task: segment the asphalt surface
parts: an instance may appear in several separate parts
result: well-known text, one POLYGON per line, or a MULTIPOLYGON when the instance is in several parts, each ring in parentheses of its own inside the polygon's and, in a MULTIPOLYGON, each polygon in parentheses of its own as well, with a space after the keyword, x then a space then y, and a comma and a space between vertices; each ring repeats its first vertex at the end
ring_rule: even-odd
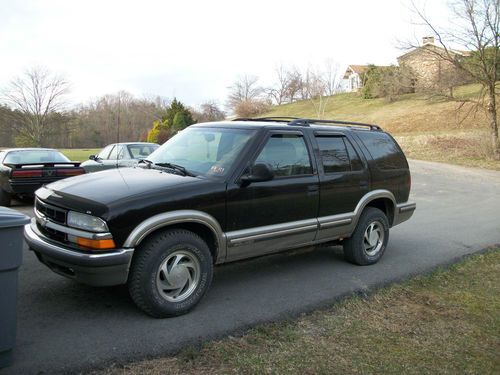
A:
MULTIPOLYGON (((500 243, 500 172, 479 170, 419 161, 411 161, 413 183, 412 199, 417 202, 417 210, 412 219, 392 229, 387 252, 378 264, 367 267, 355 266, 345 262, 340 248, 305 249, 217 267, 211 290, 195 310, 182 317, 160 320, 153 319, 140 312, 132 303, 125 287, 96 288, 79 285, 51 272, 37 261, 34 254, 24 248, 24 264, 20 271, 18 335, 14 366, 0 370, 0 374, 25 374, 75 372, 173 353, 183 347, 244 330, 257 324, 295 316, 300 313, 329 305, 342 296, 356 292, 365 292, 391 282, 403 279, 414 274, 423 273, 494 244, 500 243)), ((14 206, 21 211, 31 213, 31 205, 24 203, 14 206)))

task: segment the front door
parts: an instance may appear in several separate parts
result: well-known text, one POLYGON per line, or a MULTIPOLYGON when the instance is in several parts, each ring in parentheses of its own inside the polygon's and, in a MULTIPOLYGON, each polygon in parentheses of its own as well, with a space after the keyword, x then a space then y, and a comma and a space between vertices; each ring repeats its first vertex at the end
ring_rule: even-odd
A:
POLYGON ((227 205, 227 230, 228 260, 234 260, 268 253, 287 248, 298 247, 309 243, 314 240, 317 230, 317 219, 319 200, 319 177, 311 159, 311 148, 308 140, 301 131, 270 131, 263 145, 249 165, 264 163, 269 165, 274 173, 274 179, 264 182, 254 182, 247 186, 241 185, 238 181, 228 186, 227 205))

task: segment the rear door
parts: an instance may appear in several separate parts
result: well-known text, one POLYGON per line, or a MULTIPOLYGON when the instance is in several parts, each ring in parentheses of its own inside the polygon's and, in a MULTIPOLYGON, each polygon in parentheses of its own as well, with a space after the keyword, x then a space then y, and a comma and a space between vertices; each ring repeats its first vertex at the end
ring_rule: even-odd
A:
POLYGON ((353 219, 353 213, 359 201, 369 190, 369 173, 365 162, 348 137, 344 133, 324 132, 316 132, 315 137, 318 147, 319 156, 318 161, 320 173, 320 205, 318 218, 320 225, 317 240, 336 237, 344 233, 348 233, 353 219))
MULTIPOLYGON (((300 131, 279 131, 269 131, 261 146, 249 160, 249 166, 258 163, 265 163, 271 166, 275 175, 274 180, 262 182, 254 182, 247 186, 239 185, 239 178, 228 186, 227 203, 227 219, 228 261, 259 255, 293 247, 299 247, 314 240, 317 230, 317 216, 319 201, 319 178, 311 156, 311 145, 309 139, 300 131)), ((248 172, 243 170, 241 174, 248 172)))

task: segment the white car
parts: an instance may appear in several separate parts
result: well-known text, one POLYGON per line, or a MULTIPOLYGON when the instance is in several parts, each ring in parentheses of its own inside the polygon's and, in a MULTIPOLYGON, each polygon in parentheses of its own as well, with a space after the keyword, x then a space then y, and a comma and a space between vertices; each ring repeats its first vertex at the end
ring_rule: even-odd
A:
POLYGON ((140 160, 147 158, 151 153, 159 147, 159 145, 154 143, 139 142, 121 143, 111 144, 102 149, 100 153, 96 155, 90 155, 88 160, 79 165, 84 168, 87 173, 99 171, 113 168, 126 167, 132 167, 137 164, 140 160))

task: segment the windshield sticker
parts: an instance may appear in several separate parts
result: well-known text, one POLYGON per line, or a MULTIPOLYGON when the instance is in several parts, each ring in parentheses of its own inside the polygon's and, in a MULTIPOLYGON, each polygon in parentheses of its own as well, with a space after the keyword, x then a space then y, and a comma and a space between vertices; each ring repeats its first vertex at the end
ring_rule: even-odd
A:
POLYGON ((224 173, 225 168, 220 166, 215 165, 210 168, 210 172, 214 174, 221 175, 224 173))

